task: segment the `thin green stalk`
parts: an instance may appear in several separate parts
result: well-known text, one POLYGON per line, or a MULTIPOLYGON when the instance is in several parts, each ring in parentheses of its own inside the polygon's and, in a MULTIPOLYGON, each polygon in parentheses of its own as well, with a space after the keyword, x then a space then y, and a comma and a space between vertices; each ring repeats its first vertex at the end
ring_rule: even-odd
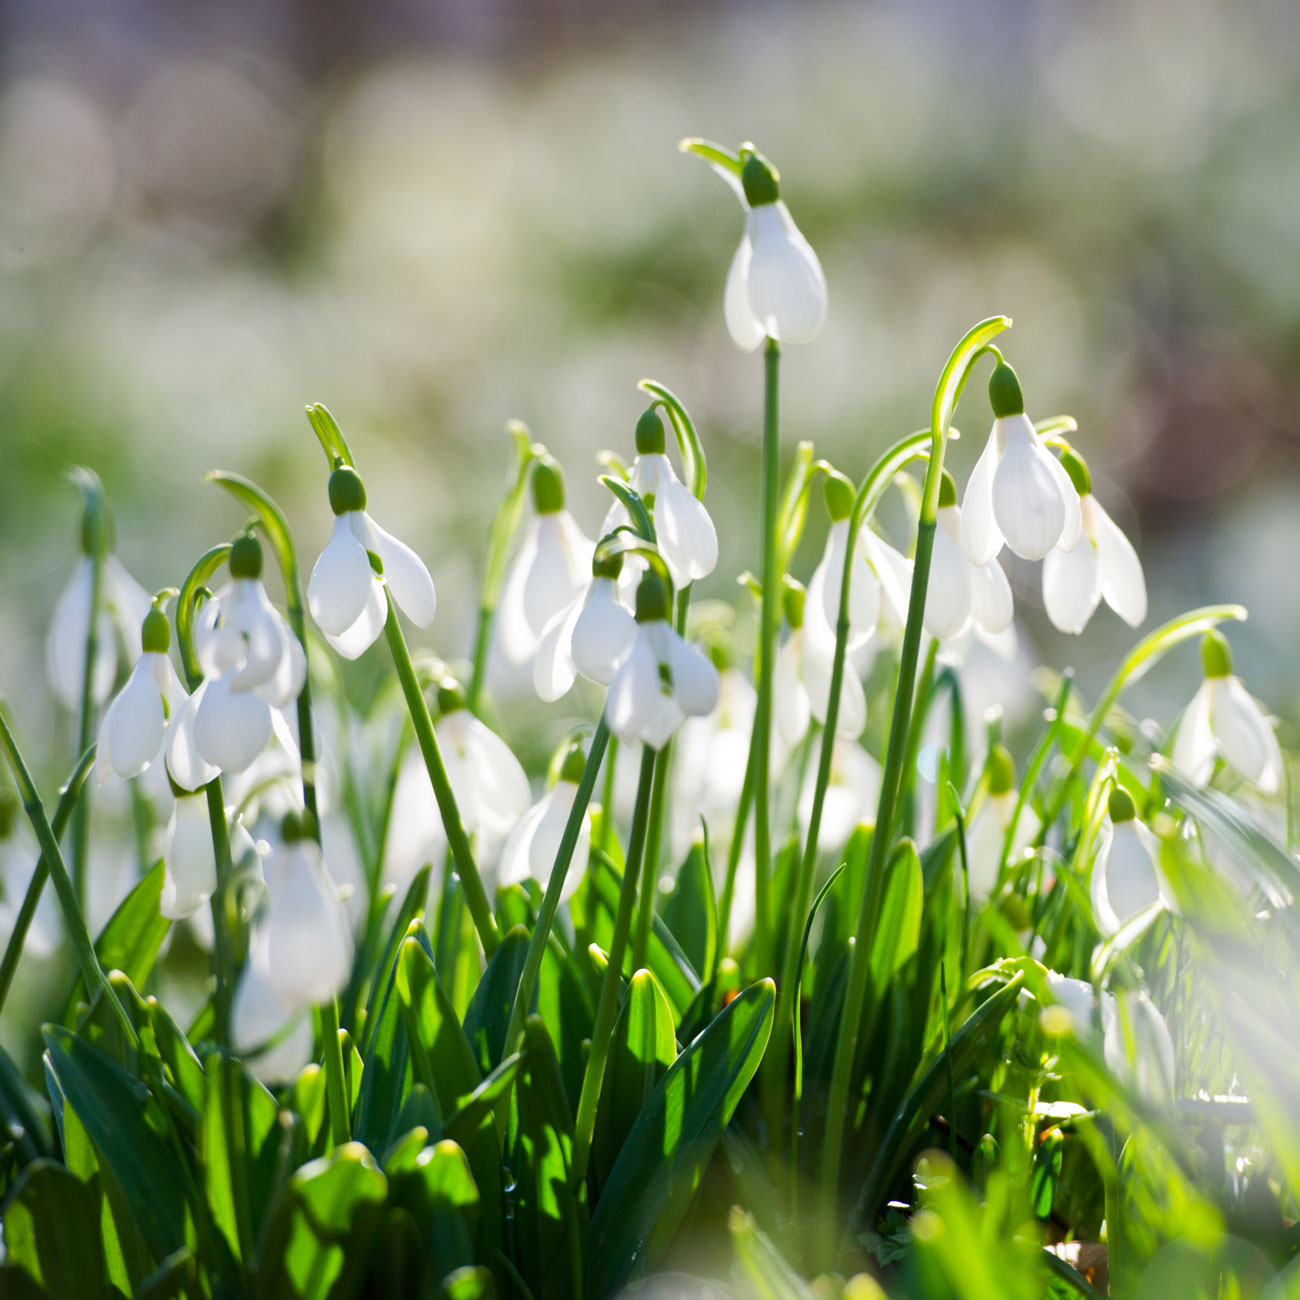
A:
POLYGON ((646 745, 643 750, 637 795, 616 916, 592 1034, 590 1050, 585 1069, 574 1128, 572 1171, 572 1186, 579 1187, 586 1175, 598 1101, 618 1010, 621 981, 647 827, 650 796, 656 762, 656 751, 646 745))
POLYGON ((754 805, 755 827, 755 951, 758 976, 772 971, 774 946, 771 886, 771 846, 770 765, 775 645, 781 602, 781 576, 778 571, 779 417, 779 341, 769 337, 764 350, 765 375, 762 492, 762 592, 759 639, 755 665, 758 676, 754 744, 755 758, 754 805))
POLYGON ((0 700, 0 747, 10 768, 22 802, 54 884, 63 915, 64 923, 78 960, 87 990, 100 992, 119 1022, 128 1043, 133 1048, 138 1047, 138 1039, 133 1023, 107 978, 98 958, 54 831, 46 815, 37 790, 16 742, 6 707, 0 700))
POLYGON ((600 815, 595 842, 609 855, 615 835, 613 801, 619 739, 611 735, 608 740, 608 752, 603 783, 600 815))
MULTIPOLYGON (((95 709, 93 694, 94 667, 98 652, 98 621, 102 597, 103 551, 100 538, 96 535, 89 556, 92 566, 91 597, 79 711, 77 753, 84 753, 93 741, 95 709)), ((73 829, 72 852, 72 880, 78 900, 85 900, 90 828, 90 798, 88 794, 78 805, 73 829)))
MULTIPOLYGON (((507 1055, 521 1032, 532 998, 541 963, 552 928, 574 852, 610 738, 603 714, 592 737, 584 767, 532 934, 512 1008, 505 1041, 507 1055)), ((606 772, 613 770, 612 752, 606 772)))
MULTIPOLYGON (((931 702, 936 662, 939 645, 938 640, 932 637, 929 642, 925 658, 916 687, 916 693, 904 756, 903 773, 915 773, 923 733, 931 702)), ((915 813, 913 808, 912 821, 914 825, 915 813)), ((915 833, 910 829, 908 833, 915 833)))
POLYGON ((418 742, 426 765, 457 872, 461 880, 467 904, 485 954, 490 957, 498 946, 499 937, 486 892, 479 874, 441 755, 429 710, 412 661, 391 595, 387 591, 388 613, 385 629, 386 636, 418 742))
MULTIPOLYGON (((0 1011, 3 1007, 25 945, 25 941, 50 871, 43 854, 37 862, 22 903, 15 919, 0 967, 0 1011)), ((95 747, 91 746, 85 751, 60 794, 52 822, 52 829, 56 839, 61 838, 76 807, 86 779, 94 764, 95 747)))
MULTIPOLYGON (((823 1247, 827 1259, 833 1255, 837 1222, 837 1194, 849 1109, 849 1093, 870 972, 870 956, 887 858, 892 845, 895 814, 900 795, 935 533, 943 457, 954 408, 975 363, 996 334, 1011 323, 1003 316, 977 324, 957 345, 944 368, 932 402, 928 461, 923 485, 910 595, 877 815, 868 858, 866 887, 856 932, 830 1086, 821 1183, 823 1247)), ((842 672, 853 551, 877 471, 873 471, 861 490, 853 513, 843 576, 837 632, 836 661, 842 672)), ((834 719, 828 711, 825 746, 833 741, 834 719)), ((887 455, 876 469, 882 472, 891 457, 887 455)), ((830 703, 833 708, 837 702, 833 691, 830 703)))
POLYGON ((331 998, 319 1005, 322 1032, 327 1095, 327 1109, 330 1121, 332 1141, 336 1147, 351 1140, 350 1120, 340 1033, 338 1003, 337 998, 331 998))

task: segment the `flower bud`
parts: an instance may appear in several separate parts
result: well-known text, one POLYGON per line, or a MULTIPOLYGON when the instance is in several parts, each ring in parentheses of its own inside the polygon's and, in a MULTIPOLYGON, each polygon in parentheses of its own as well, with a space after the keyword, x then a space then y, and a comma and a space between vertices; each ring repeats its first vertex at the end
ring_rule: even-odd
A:
POLYGON ((751 208, 773 203, 779 199, 779 174, 775 168, 763 155, 751 149, 746 149, 741 151, 745 156, 741 179, 746 201, 751 208))
POLYGON ((1137 812, 1135 802, 1127 790, 1117 785, 1111 790, 1108 801, 1108 812, 1112 823, 1117 824, 1136 819, 1137 812))
POLYGON ((652 405, 638 418, 635 434, 635 441, 638 456, 665 454, 666 445, 664 425, 656 407, 652 405))
POLYGON ((304 809, 300 811, 291 810, 285 814, 281 822, 281 839, 286 845, 305 840, 316 840, 318 833, 317 823, 309 810, 304 809))
POLYGON ((341 465, 331 473, 328 488, 330 506, 336 516, 366 509, 367 500, 364 484, 356 470, 346 465, 341 465))
POLYGON ((1092 490, 1090 473, 1087 465, 1083 458, 1072 447, 1061 455, 1061 464, 1068 475, 1076 491, 1081 498, 1090 494, 1092 490))
POLYGON ((670 599, 667 586, 659 575, 651 569, 642 579, 637 589, 635 617, 638 623, 643 623, 668 619, 670 599))
POLYGON ((948 470, 942 470, 941 475, 938 504, 939 508, 954 507, 958 504, 958 498, 954 480, 948 470))
POLYGON ((233 542, 228 560, 229 573, 233 579, 259 579, 262 573, 263 565, 262 547, 256 537, 251 534, 243 534, 233 542))
POLYGON ((1211 630, 1204 635, 1201 646, 1202 658, 1205 677, 1210 679, 1231 677, 1233 670, 1233 660, 1229 642, 1218 630, 1211 630))
POLYGON ((143 652, 167 653, 170 643, 170 625, 166 615, 155 605, 150 610, 143 621, 141 629, 141 646, 143 652))
POLYGON ((825 503, 832 523, 849 518, 852 512, 855 495, 853 484, 845 477, 837 473, 830 473, 827 478, 824 488, 825 503))
POLYGON ((464 688, 456 678, 446 675, 439 680, 436 697, 436 703, 439 713, 444 716, 468 707, 467 695, 464 688))
POLYGON ((792 632, 803 627, 806 596, 805 586, 787 574, 784 578, 784 586, 782 600, 783 610, 786 621, 792 632))
POLYGON ((559 464, 552 457, 546 456, 537 460, 532 473, 531 486, 533 500, 536 511, 539 515, 553 515, 565 510, 565 485, 563 472, 559 464))
POLYGON ((601 548, 597 547, 593 554, 592 569, 592 577, 597 578, 616 579, 620 576, 623 566, 624 559, 622 551, 615 550, 611 553, 602 555, 601 548))
POLYGON ((1014 790, 1016 785, 1016 773, 1014 761, 1008 750, 1000 744, 996 744, 991 750, 988 757, 988 791, 990 795, 1002 795, 1014 790))
POLYGON ((558 776, 558 780, 576 784, 581 781, 586 765, 586 758, 579 742, 573 741, 569 745, 560 765, 558 776))
POLYGON ((1003 361, 999 361, 991 374, 988 385, 989 399, 995 418, 1003 418, 1023 414, 1025 409, 1021 388, 1014 370, 1003 361))

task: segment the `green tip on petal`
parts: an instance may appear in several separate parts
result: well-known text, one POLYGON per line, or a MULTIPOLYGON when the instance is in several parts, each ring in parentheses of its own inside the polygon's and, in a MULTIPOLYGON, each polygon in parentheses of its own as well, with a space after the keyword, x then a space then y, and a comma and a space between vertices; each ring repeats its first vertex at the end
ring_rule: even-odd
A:
POLYGON ((580 744, 575 741, 570 743, 560 766, 558 779, 574 784, 579 783, 585 770, 586 762, 586 757, 580 744))
POLYGON ((330 506, 336 516, 366 509, 367 499, 364 484, 356 470, 346 465, 340 465, 331 472, 328 487, 330 506))
POLYGON ((1061 463, 1080 497, 1090 494, 1092 490, 1090 473, 1086 461, 1071 447, 1061 455, 1061 463))
POLYGON ((741 178, 746 200, 751 208, 776 202, 779 198, 779 172, 765 157, 750 147, 741 149, 744 160, 741 178))
POLYGON ((1225 636, 1216 629, 1206 632, 1201 644, 1202 659, 1205 677, 1210 678, 1223 678, 1233 675, 1233 660, 1230 646, 1225 636))
POLYGON ((232 543, 228 564, 231 577, 235 579, 260 579, 263 568, 263 559, 262 548, 256 537, 250 534, 243 534, 232 543))
POLYGON ((988 758, 988 787, 990 795, 1003 795, 1016 788, 1016 771, 1014 761, 1009 751, 999 743, 993 747, 988 758))
POLYGON ((783 610, 786 621, 793 632, 803 626, 806 597, 806 588, 799 582, 787 574, 784 578, 783 601, 783 610))
POLYGON ((855 493, 852 483, 845 477, 837 473, 832 473, 827 476, 824 488, 825 503, 831 520, 837 522, 850 516, 853 508, 855 493))
POLYGON ((535 508, 538 514, 557 514, 565 508, 565 484, 563 472, 559 464, 552 458, 548 456, 536 460, 531 479, 531 488, 535 508))
POLYGON ((959 504, 955 482, 948 470, 942 470, 938 504, 939 508, 953 507, 959 504))
POLYGON ((1002 418, 1023 414, 1025 409, 1020 383, 1013 369, 1003 361, 999 361, 991 374, 988 387, 990 402, 995 418, 1002 418))
POLYGON ((657 572, 650 570, 642 579, 637 588, 635 617, 641 623, 668 619, 670 600, 667 585, 657 572))
POLYGON ((171 630, 169 621, 164 612, 155 606, 149 612, 143 621, 141 629, 141 644, 143 652, 167 653, 170 645, 171 630))
POLYGON ((635 442, 638 455, 664 454, 666 446, 665 432, 662 420, 655 405, 651 405, 638 419, 635 432, 635 442))
POLYGON ((436 697, 436 705, 440 715, 445 716, 466 707, 468 703, 465 689, 456 678, 446 675, 439 680, 436 697))
POLYGON ((616 550, 603 555, 601 548, 597 547, 593 555, 592 572, 594 578, 616 579, 620 576, 624 561, 623 552, 616 550))
POLYGON ((1127 790, 1120 786, 1115 786, 1110 793, 1108 801, 1108 812, 1112 823, 1117 824, 1136 819, 1137 813, 1135 802, 1127 790))

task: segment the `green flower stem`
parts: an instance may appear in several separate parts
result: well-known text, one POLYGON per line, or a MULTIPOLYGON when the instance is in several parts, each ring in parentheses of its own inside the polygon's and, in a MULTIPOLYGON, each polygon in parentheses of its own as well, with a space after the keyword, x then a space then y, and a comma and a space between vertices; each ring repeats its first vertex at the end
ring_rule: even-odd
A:
POLYGON ((657 755, 649 746, 644 746, 637 794, 618 906, 592 1034, 590 1050, 585 1069, 574 1128, 572 1179, 574 1188, 580 1186, 586 1174, 595 1122, 598 1101, 618 1010, 621 981, 646 834, 650 797, 657 755))
POLYGON ((344 1070, 337 998, 331 998, 319 1006, 324 1052, 324 1067, 326 1079, 327 1105, 332 1141, 337 1147, 351 1140, 350 1118, 344 1070))
POLYGON ((469 911, 485 953, 489 958, 498 947, 499 937, 487 895, 478 871, 441 755, 429 710, 414 667, 391 595, 386 591, 388 610, 385 633, 415 732, 431 782, 457 872, 460 877, 469 911))
MULTIPOLYGON (((13 926, 0 967, 0 1009, 2 1009, 10 989, 27 936, 49 874, 49 867, 43 854, 38 860, 13 926)), ((95 759, 95 747, 91 746, 85 751, 61 793, 52 821, 52 829, 56 839, 61 838, 69 823, 95 759)))
MULTIPOLYGON (((866 883, 851 961, 830 1086, 821 1182, 823 1248, 828 1261, 833 1254, 837 1227, 837 1191, 849 1109, 849 1094, 870 970, 869 962, 886 862, 892 845, 894 821, 904 775, 903 764, 909 729, 936 525, 943 456, 955 406, 974 365, 995 335, 1011 323, 1007 317, 994 317, 975 326, 957 345, 945 366, 932 402, 928 461, 923 485, 910 595, 876 822, 869 853, 866 883)), ((833 745, 838 698, 836 689, 842 678, 852 561, 857 535, 880 492, 905 460, 889 468, 905 448, 901 444, 879 462, 862 486, 852 515, 841 586, 834 673, 823 748, 833 745)), ((829 774, 829 765, 824 762, 818 772, 829 774)))
MULTIPOLYGON (((85 655, 79 711, 77 753, 84 753, 93 741, 95 706, 93 695, 94 664, 98 653, 98 619, 102 602, 103 552, 101 541, 97 534, 90 555, 92 567, 90 614, 85 645, 85 655)), ((77 898, 84 901, 86 894, 86 876, 88 860, 91 802, 88 789, 86 796, 77 806, 72 838, 72 879, 77 898)))
POLYGON ((939 644, 936 638, 930 637, 917 684, 902 768, 904 774, 915 773, 925 724, 932 701, 936 663, 939 644))
POLYGON ((758 675, 754 743, 755 889, 755 952, 758 975, 763 976, 772 970, 774 948, 771 885, 771 847, 770 764, 775 644, 781 605, 781 575, 778 570, 779 418, 779 341, 769 337, 764 350, 765 371, 762 488, 762 594, 759 637, 755 666, 758 675))
MULTIPOLYGON (((593 735, 579 783, 533 930, 507 1028, 505 1052, 509 1053, 520 1034, 532 999, 540 967, 558 908, 568 872, 610 738, 608 727, 603 714, 593 735)), ((613 771, 612 753, 607 771, 613 771)))
POLYGON ((719 942, 724 943, 729 930, 730 918, 733 904, 735 885, 749 813, 753 800, 755 763, 752 741, 748 753, 728 855, 727 867, 719 907, 719 942))
MULTIPOLYGON (((613 804, 615 795, 615 783, 618 747, 618 737, 610 735, 607 744, 607 758, 605 764, 600 813, 595 841, 604 852, 610 853, 615 833, 613 804)), ((602 725, 604 720, 602 712, 602 725)))
POLYGON ((6 706, 0 700, 0 747, 10 768, 26 813, 34 832, 45 864, 52 878, 67 930, 79 963, 87 990, 100 992, 119 1022, 128 1044, 138 1048, 138 1038, 133 1024, 100 964, 55 833, 47 817, 35 785, 17 744, 6 706))

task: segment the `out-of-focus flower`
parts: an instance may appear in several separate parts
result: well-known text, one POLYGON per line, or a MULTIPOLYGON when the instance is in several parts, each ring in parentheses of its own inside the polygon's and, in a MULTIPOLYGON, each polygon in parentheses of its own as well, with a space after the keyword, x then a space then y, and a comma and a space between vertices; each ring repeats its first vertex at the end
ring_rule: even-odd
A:
POLYGON ((270 1086, 293 1080, 311 1059, 312 1031, 309 1013, 304 1007, 291 1007, 283 1001, 270 975, 269 932, 265 925, 254 926, 250 936, 248 960, 237 984, 232 1006, 231 1021, 232 1047, 243 1057, 258 1079, 270 1086))
POLYGON ((1213 630, 1203 638, 1202 650, 1205 678, 1180 721, 1171 756, 1173 764, 1191 781, 1204 785, 1211 777, 1216 757, 1220 756, 1240 775, 1266 793, 1275 793, 1279 788, 1283 770, 1282 752, 1268 717, 1233 672, 1231 651, 1225 636, 1213 630))
MULTIPOLYGON (((1018 800, 1015 765, 1010 753, 1001 745, 995 745, 990 752, 987 765, 988 785, 986 797, 966 828, 965 837, 969 893, 973 901, 987 899, 996 889, 999 879, 1006 837, 1018 800)), ((1020 853, 1033 842, 1042 824, 1027 803, 1021 810, 1010 855, 1020 853)))
POLYGON ((1152 832, 1138 819, 1133 799, 1122 787, 1116 786, 1110 794, 1107 818, 1102 827, 1101 842, 1092 870, 1090 889, 1095 923, 1104 938, 1115 934, 1126 922, 1164 897, 1158 864, 1159 844, 1152 832))
MULTIPOLYGON (((206 797, 198 794, 181 794, 176 799, 163 839, 164 882, 160 900, 160 913, 169 919, 177 920, 191 917, 208 902, 217 886, 217 872, 211 827, 206 797)), ((256 844, 239 819, 231 816, 227 812, 232 862, 239 864, 251 854, 254 861, 258 861, 256 844)))
POLYGON ((1115 997, 1109 1014, 1103 1001, 1103 1053, 1107 1064, 1116 1075, 1131 1082, 1141 1096, 1153 1104, 1167 1103, 1173 1099, 1175 1080, 1175 1053, 1173 1041, 1166 1022, 1146 990, 1128 990, 1115 997))
MULTIPOLYGON (((498 864, 498 881, 502 885, 522 882, 532 877, 543 889, 547 887, 585 766, 585 760, 581 747, 575 744, 568 748, 555 783, 522 817, 506 841, 498 864)), ((578 887, 586 870, 590 851, 591 827, 589 818, 584 815, 561 895, 562 902, 568 899, 578 887)))
POLYGON ((724 316, 729 334, 738 347, 753 352, 768 336, 783 343, 810 342, 822 329, 827 315, 828 297, 825 277, 817 256, 795 224, 779 194, 779 176, 775 168, 748 145, 742 151, 744 162, 739 191, 746 214, 745 230, 730 267, 724 297, 724 316))
MULTIPOLYGON (((803 739, 813 718, 823 726, 827 718, 832 682, 832 647, 829 655, 825 646, 806 635, 804 620, 806 604, 804 588, 788 579, 783 602, 790 634, 776 653, 773 681, 775 718, 781 739, 792 748, 803 739)), ((846 657, 842 679, 836 726, 836 734, 852 738, 860 735, 866 723, 867 703, 862 683, 846 657)))
POLYGON ((534 655, 547 628, 583 591, 591 574, 594 546, 565 507, 565 485, 562 471, 555 461, 546 456, 535 463, 530 482, 536 511, 503 586, 497 621, 497 639, 507 660, 517 665, 526 662, 534 655))
POLYGON ((333 648, 347 659, 356 659, 380 636, 387 618, 385 584, 398 607, 418 627, 428 627, 437 611, 434 584, 425 564, 411 548, 381 528, 367 513, 365 487, 359 475, 349 466, 339 466, 329 477, 329 499, 336 518, 331 538, 314 565, 308 584, 308 603, 311 614, 333 648), (382 581, 371 562, 370 554, 377 556, 383 568, 382 581))
POLYGON ((1056 546, 1045 558, 1042 573, 1044 605, 1053 624, 1063 632, 1077 634, 1083 630, 1103 597, 1113 610, 1131 626, 1138 627, 1147 614, 1147 592, 1141 563, 1131 543, 1092 494, 1090 473, 1084 460, 1071 449, 1060 460, 1080 497, 1082 539, 1069 551, 1056 546))
MULTIPOLYGON (((857 826, 874 824, 881 784, 881 769, 875 759, 854 740, 836 736, 832 752, 830 779, 826 790, 818 836, 818 849, 825 851, 841 850, 857 826)), ((817 764, 809 764, 799 799, 798 814, 801 827, 806 831, 810 821, 817 777, 817 764)))
POLYGON ((1014 612, 1012 593, 1007 579, 996 558, 978 566, 969 559, 960 544, 961 511, 957 503, 955 483, 947 472, 943 470, 923 624, 927 632, 939 641, 950 641, 960 636, 973 623, 993 637, 1010 628, 1014 612))
MULTIPOLYGON (((0 949, 6 947, 41 854, 35 838, 25 823, 18 821, 18 800, 7 792, 0 792, 0 949)), ((23 952, 41 958, 50 956, 58 949, 62 928, 60 909, 53 889, 48 887, 43 890, 27 932, 23 952)))
POLYGON ((626 745, 640 741, 654 749, 662 749, 687 716, 707 715, 717 706, 719 673, 699 646, 686 642, 669 623, 669 599, 667 587, 659 576, 650 572, 639 584, 637 594, 637 634, 628 653, 617 668, 607 698, 605 715, 611 729, 626 745))
POLYGON ((995 418, 990 438, 971 475, 963 502, 960 541, 971 563, 982 566, 994 558, 1004 543, 1024 559, 1042 560, 1054 547, 1072 551, 1081 536, 1082 524, 1078 493, 1062 465, 1050 452, 1025 412, 1019 381, 1011 367, 1000 361, 989 380, 989 395, 995 418))

